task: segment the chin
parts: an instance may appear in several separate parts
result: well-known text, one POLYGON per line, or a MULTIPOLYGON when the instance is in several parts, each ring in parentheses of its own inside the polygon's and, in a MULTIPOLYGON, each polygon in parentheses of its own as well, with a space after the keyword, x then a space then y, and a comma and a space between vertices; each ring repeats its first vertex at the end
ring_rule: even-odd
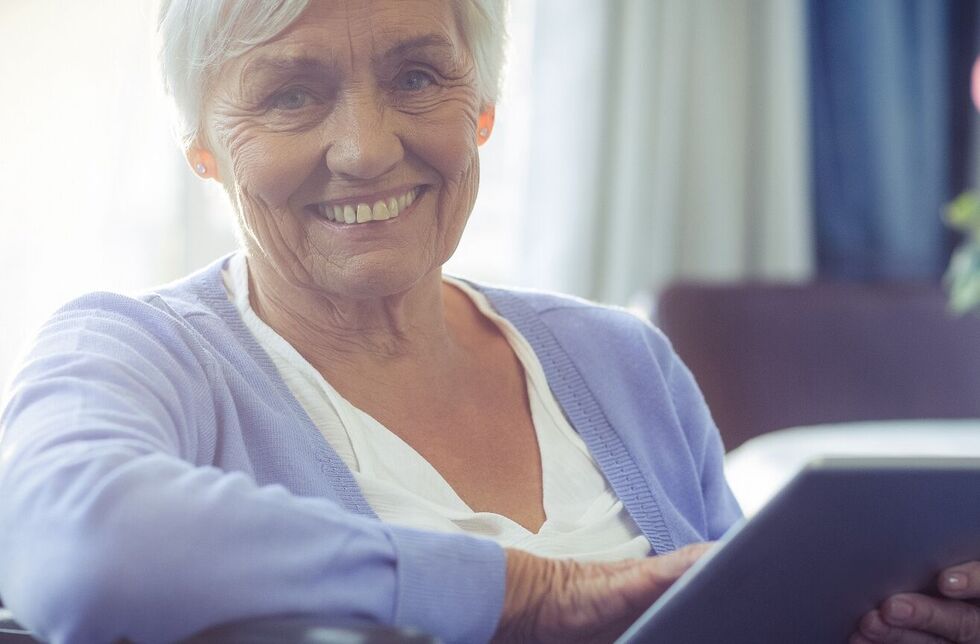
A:
POLYGON ((316 284, 324 293, 359 299, 376 298, 396 295, 410 290, 428 275, 439 268, 427 268, 399 266, 390 262, 377 265, 370 261, 359 261, 352 270, 345 270, 339 275, 335 269, 317 275, 316 284))

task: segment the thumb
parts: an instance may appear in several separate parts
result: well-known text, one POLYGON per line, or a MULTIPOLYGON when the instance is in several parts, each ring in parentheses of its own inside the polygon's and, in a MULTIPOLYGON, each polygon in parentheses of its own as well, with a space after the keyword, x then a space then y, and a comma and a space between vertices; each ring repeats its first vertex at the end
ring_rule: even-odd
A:
POLYGON ((613 583, 613 587, 618 587, 624 600, 634 607, 646 606, 664 592, 699 559, 713 547, 714 543, 700 543, 689 545, 668 553, 643 560, 640 565, 622 569, 615 577, 618 583, 613 583))
POLYGON ((653 557, 648 560, 651 571, 664 581, 670 584, 682 575, 716 544, 712 543, 700 543, 688 545, 666 554, 653 557))

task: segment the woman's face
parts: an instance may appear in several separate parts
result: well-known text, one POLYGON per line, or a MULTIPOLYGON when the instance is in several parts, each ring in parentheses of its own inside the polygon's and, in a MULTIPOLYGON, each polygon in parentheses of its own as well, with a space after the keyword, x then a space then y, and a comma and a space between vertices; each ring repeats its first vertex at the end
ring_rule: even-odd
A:
POLYGON ((297 286, 343 297, 376 297, 404 291, 449 258, 458 242, 476 196, 479 171, 476 132, 481 108, 473 60, 459 32, 451 0, 313 0, 301 18, 279 37, 228 63, 210 92, 206 109, 206 129, 221 179, 236 203, 251 259, 297 286))

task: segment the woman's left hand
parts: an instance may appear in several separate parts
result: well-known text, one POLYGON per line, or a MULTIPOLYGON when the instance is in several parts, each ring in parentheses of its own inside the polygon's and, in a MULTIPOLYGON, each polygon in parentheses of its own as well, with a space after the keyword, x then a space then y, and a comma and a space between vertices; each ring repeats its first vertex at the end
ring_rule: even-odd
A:
POLYGON ((850 644, 894 643, 901 644, 935 644, 951 642, 959 644, 980 644, 980 604, 975 600, 980 600, 980 560, 950 567, 939 575, 938 586, 942 597, 934 597, 910 593, 897 594, 885 600, 878 608, 867 613, 860 621, 857 632, 850 637, 850 644))

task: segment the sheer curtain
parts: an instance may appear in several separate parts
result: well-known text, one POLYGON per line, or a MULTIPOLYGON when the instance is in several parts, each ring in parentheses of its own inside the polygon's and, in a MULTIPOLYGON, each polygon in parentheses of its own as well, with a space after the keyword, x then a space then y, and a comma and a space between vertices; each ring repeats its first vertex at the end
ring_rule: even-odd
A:
POLYGON ((160 90, 152 44, 153 1, 107 0, 76 2, 33 0, 26 2, 0 2, 0 74, 5 96, 0 105, 0 337, 0 388, 6 384, 15 360, 40 323, 64 301, 90 290, 132 291, 173 279, 233 245, 232 223, 219 209, 195 208, 195 204, 216 196, 191 176, 170 132, 168 105, 160 90))
MULTIPOLYGON (((805 276, 810 265, 806 200, 803 84, 798 0, 513 0, 509 69, 494 135, 482 151, 483 175, 479 198, 463 241, 447 270, 485 280, 552 288, 623 304, 633 292, 678 276, 805 276)), ((168 106, 159 88, 152 42, 153 0, 113 0, 67 3, 56 0, 0 3, 0 72, 7 100, 0 102, 0 338, 0 387, 6 383, 15 358, 36 328, 59 304, 80 293, 100 289, 131 291, 178 277, 234 247, 234 219, 219 187, 199 181, 189 173, 169 131, 168 106)))
POLYGON ((519 279, 529 283, 623 305, 636 293, 678 278, 730 279, 746 277, 798 279, 811 275, 812 261, 809 200, 804 15, 802 0, 615 0, 599 3, 588 0, 539 0, 535 26, 531 155, 519 279))
MULTIPOLYGON (((0 2, 0 70, 5 100, 0 101, 0 379, 0 391, 6 386, 18 357, 38 327, 61 303, 90 290, 136 291, 180 277, 235 247, 233 212, 219 185, 198 180, 187 168, 170 129, 169 105, 160 88, 153 42, 155 0, 116 0, 0 2)), ((527 160, 530 71, 526 52, 530 51, 535 3, 531 0, 514 0, 509 54, 515 63, 508 75, 494 135, 482 150, 483 186, 464 239, 447 270, 491 282, 511 282, 519 249, 517 239, 527 160)))

